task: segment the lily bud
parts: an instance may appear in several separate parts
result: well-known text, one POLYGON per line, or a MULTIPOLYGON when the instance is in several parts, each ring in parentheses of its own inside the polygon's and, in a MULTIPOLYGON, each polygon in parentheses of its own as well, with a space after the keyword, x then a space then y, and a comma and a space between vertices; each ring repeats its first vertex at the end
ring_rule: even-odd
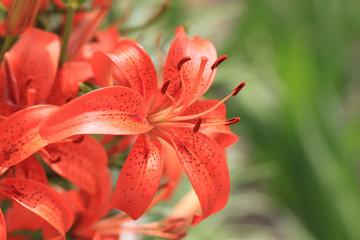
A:
POLYGON ((6 22, 6 28, 7 34, 8 34, 12 36, 16 36, 22 33, 34 20, 37 13, 38 12, 41 0, 13 0, 11 4, 7 15, 6 22))

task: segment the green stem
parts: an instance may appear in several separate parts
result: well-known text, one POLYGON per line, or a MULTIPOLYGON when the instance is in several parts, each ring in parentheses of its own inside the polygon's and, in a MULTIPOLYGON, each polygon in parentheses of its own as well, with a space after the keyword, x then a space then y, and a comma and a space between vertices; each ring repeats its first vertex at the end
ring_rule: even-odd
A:
POLYGON ((0 54, 0 64, 3 61, 4 55, 10 48, 15 38, 15 36, 7 35, 1 49, 0 54))
POLYGON ((62 42, 60 56, 59 63, 60 67, 66 59, 66 52, 68 44, 72 26, 73 21, 75 12, 75 8, 70 6, 67 9, 67 13, 66 20, 63 37, 63 41, 62 42))

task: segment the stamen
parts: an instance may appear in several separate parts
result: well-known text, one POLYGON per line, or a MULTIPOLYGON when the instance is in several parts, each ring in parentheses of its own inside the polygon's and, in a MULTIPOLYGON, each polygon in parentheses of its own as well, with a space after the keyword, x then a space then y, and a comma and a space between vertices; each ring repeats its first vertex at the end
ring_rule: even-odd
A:
POLYGON ((245 82, 240 83, 236 88, 235 88, 233 92, 233 96, 235 96, 242 90, 245 85, 245 82))
MULTIPOLYGON (((206 56, 202 56, 201 61, 200 68, 199 66, 199 71, 197 75, 196 83, 198 83, 200 80, 203 74, 205 68, 206 62, 207 64, 208 58, 206 56)), ((194 86, 199 86, 196 84, 194 84, 194 86)))
POLYGON ((59 156, 56 158, 50 158, 49 160, 51 164, 53 164, 57 163, 61 161, 61 157, 59 156))
POLYGON ((27 106, 31 106, 35 105, 35 100, 36 90, 35 88, 31 88, 30 85, 33 81, 34 79, 33 77, 29 77, 26 82, 25 85, 26 89, 27 105, 27 106))
POLYGON ((75 143, 81 143, 84 139, 84 135, 80 135, 80 136, 73 140, 72 142, 75 143))
POLYGON ((234 117, 236 118, 232 118, 225 121, 221 120, 217 120, 213 121, 210 120, 202 124, 201 125, 201 126, 206 127, 212 126, 225 125, 227 126, 235 124, 239 122, 240 120, 240 118, 238 117, 234 117))
POLYGON ((121 212, 109 217, 105 218, 98 221, 94 224, 93 223, 93 228, 98 229, 109 227, 112 225, 116 226, 116 225, 118 226, 124 222, 125 222, 131 219, 130 216, 123 212, 121 212))
POLYGON ((72 96, 70 96, 65 100, 65 104, 71 101, 72 100, 72 96))
POLYGON ((154 126, 159 127, 159 126, 166 127, 194 127, 194 124, 183 122, 185 123, 179 123, 175 122, 177 123, 170 121, 167 121, 163 122, 153 123, 154 126))
POLYGON ((226 121, 225 125, 227 125, 227 126, 235 124, 239 122, 240 120, 240 118, 238 117, 234 117, 236 118, 232 118, 226 121))
MULTIPOLYGON (((208 59, 206 56, 202 56, 201 58, 201 62, 199 68, 199 72, 198 70, 197 76, 195 80, 192 84, 192 90, 191 88, 188 95, 187 93, 186 96, 190 96, 195 93, 198 89, 197 88, 199 85, 203 76, 203 75, 205 68, 206 65, 208 61, 208 59)), ((184 101, 185 95, 185 94, 182 94, 181 100, 177 102, 180 104, 183 104, 181 108, 180 107, 179 112, 181 112, 187 108, 191 103, 192 102, 191 99, 185 99, 184 101)), ((183 79, 181 78, 182 83, 183 81, 183 79)), ((185 90, 184 88, 183 86, 183 90, 185 90)), ((181 77, 181 75, 179 76, 181 77)), ((179 114, 178 112, 177 114, 179 114)))
POLYGON ((27 106, 31 106, 35 105, 35 99, 36 93, 36 89, 32 88, 27 88, 27 106))
POLYGON ((221 63, 227 59, 229 57, 226 55, 222 55, 224 56, 219 57, 213 64, 211 67, 211 70, 213 70, 218 67, 221 63))
POLYGON ((52 159, 52 157, 50 153, 44 148, 43 148, 39 150, 40 155, 42 158, 41 154, 42 154, 49 159, 52 159))
POLYGON ((187 57, 189 56, 182 58, 179 62, 177 66, 177 70, 180 71, 183 64, 192 59, 190 58, 192 57, 187 57))
POLYGON ((194 134, 195 133, 199 131, 201 124, 202 121, 201 118, 199 118, 196 123, 193 129, 194 134))
POLYGON ((245 82, 243 82, 237 86, 232 92, 231 94, 230 94, 222 100, 210 108, 200 113, 192 115, 180 116, 174 117, 170 120, 173 121, 181 121, 193 119, 201 117, 213 111, 214 110, 231 97, 234 96, 236 96, 241 89, 245 86, 245 82))
POLYGON ((29 88, 30 84, 33 82, 34 78, 33 77, 29 77, 27 81, 26 82, 25 87, 28 88, 29 88))
POLYGON ((168 87, 170 83, 169 79, 168 81, 166 81, 163 85, 161 89, 161 94, 165 94, 168 87))

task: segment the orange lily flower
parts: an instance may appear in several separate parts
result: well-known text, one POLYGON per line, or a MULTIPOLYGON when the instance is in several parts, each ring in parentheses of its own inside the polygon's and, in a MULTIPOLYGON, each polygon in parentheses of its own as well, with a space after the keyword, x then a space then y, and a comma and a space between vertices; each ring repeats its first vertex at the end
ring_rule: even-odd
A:
POLYGON ((65 239, 65 234, 70 228, 73 222, 74 218, 71 208, 68 202, 62 198, 60 194, 47 185, 47 178, 44 169, 35 157, 31 156, 7 171, 0 183, 0 194, 7 197, 12 200, 12 207, 5 212, 6 231, 10 233, 9 237, 14 235, 10 232, 17 230, 36 230, 42 227, 44 239, 52 239, 56 237, 59 239, 65 239))
POLYGON ((246 83, 241 83, 232 93, 221 101, 213 100, 196 101, 206 92, 213 82, 217 67, 226 57, 217 58, 216 50, 210 41, 196 37, 192 39, 187 37, 183 27, 176 29, 176 36, 170 48, 166 61, 162 85, 158 89, 158 81, 153 64, 149 56, 140 45, 130 40, 119 41, 115 50, 108 53, 100 52, 95 53, 93 59, 93 71, 100 85, 105 86, 112 86, 112 70, 113 64, 121 77, 120 81, 127 85, 103 88, 84 95, 70 102, 55 112, 40 125, 39 132, 44 141, 59 141, 73 135, 82 134, 101 134, 138 135, 119 176, 110 205, 125 212, 135 219, 139 218, 151 204, 159 185, 163 171, 163 150, 160 140, 165 141, 176 150, 177 156, 199 199, 202 211, 202 215, 194 215, 192 224, 197 224, 204 218, 222 209, 227 202, 230 188, 228 169, 224 153, 224 149, 237 141, 237 136, 230 131, 229 125, 238 122, 238 118, 226 120, 224 101, 238 93, 246 83))
MULTIPOLYGON (((61 105, 77 96, 78 84, 92 77, 90 65, 75 61, 67 62, 58 70, 58 63, 60 48, 59 38, 54 34, 30 27, 20 37, 13 47, 5 54, 4 61, 1 66, 0 83, 0 113, 2 117, 0 125, 0 166, 1 172, 11 171, 18 168, 32 157, 34 163, 39 161, 32 155, 37 152, 48 165, 58 174, 74 183, 89 194, 93 194, 96 188, 97 172, 98 168, 106 168, 107 156, 101 144, 90 136, 83 136, 56 143, 51 143, 43 141, 38 133, 38 126, 48 115, 60 107, 53 105, 39 105, 45 103, 61 105)), ((8 230, 36 228, 42 226, 44 237, 57 235, 58 230, 63 236, 70 227, 73 218, 72 211, 61 212, 53 208, 41 208, 42 202, 66 202, 63 198, 47 185, 47 181, 38 183, 32 183, 33 179, 23 179, 16 173, 10 182, 4 178, 0 182, 0 194, 21 203, 22 200, 17 200, 18 196, 10 192, 13 185, 24 190, 19 192, 20 196, 33 196, 34 188, 43 189, 44 193, 41 201, 29 199, 25 207, 29 209, 28 213, 19 205, 13 204, 13 208, 5 213, 8 230), (34 219, 34 212, 39 215, 38 220, 23 222, 16 221, 14 215, 18 215, 19 211, 24 216, 34 219), (52 228, 44 227, 39 219, 43 219, 53 226, 52 228), (22 187, 24 183, 29 189, 22 187), (65 228, 58 224, 66 224, 65 228), (51 216, 47 211, 53 211, 51 216), (38 184, 42 184, 41 188, 38 184)), ((32 174, 28 171, 27 175, 32 174)))

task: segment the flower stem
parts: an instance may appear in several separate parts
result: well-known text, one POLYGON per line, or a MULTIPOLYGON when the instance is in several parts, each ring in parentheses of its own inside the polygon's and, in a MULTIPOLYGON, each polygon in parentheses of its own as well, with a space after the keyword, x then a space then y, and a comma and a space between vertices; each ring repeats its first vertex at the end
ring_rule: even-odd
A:
POLYGON ((1 49, 0 54, 0 63, 1 63, 4 57, 4 55, 10 48, 15 38, 15 36, 9 35, 7 35, 1 49))
POLYGON ((66 19, 63 37, 63 41, 62 42, 60 56, 59 63, 60 67, 66 59, 66 52, 69 40, 71 30, 75 12, 75 8, 71 6, 68 6, 67 11, 66 19))

